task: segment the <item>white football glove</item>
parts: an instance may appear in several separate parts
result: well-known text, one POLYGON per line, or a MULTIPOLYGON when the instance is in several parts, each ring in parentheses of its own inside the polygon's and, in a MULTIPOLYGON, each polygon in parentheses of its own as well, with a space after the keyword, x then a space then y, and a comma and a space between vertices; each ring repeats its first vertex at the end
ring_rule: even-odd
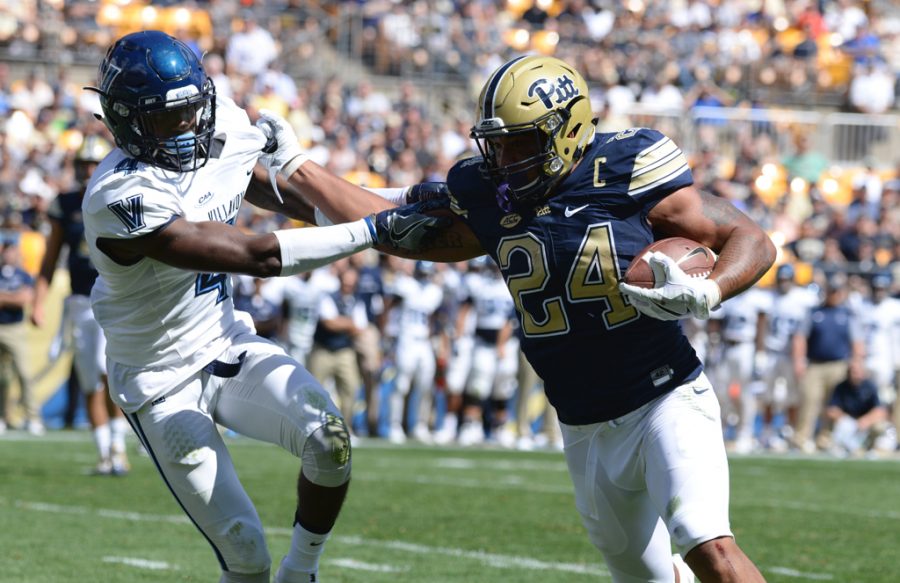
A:
POLYGON ((663 320, 671 320, 682 319, 693 316, 699 319, 708 319, 711 311, 721 303, 721 290, 714 281, 703 278, 693 278, 685 273, 674 260, 662 253, 653 252, 648 259, 648 264, 654 273, 656 281, 663 280, 665 285, 654 288, 641 288, 623 282, 619 284, 619 289, 639 311, 649 316, 663 320))
POLYGON ((279 201, 284 203, 276 184, 276 177, 279 173, 285 179, 289 178, 309 157, 299 145, 299 141, 292 127, 284 118, 269 110, 261 109, 259 112, 260 116, 256 123, 256 127, 260 129, 269 140, 258 160, 268 169, 270 183, 279 201))

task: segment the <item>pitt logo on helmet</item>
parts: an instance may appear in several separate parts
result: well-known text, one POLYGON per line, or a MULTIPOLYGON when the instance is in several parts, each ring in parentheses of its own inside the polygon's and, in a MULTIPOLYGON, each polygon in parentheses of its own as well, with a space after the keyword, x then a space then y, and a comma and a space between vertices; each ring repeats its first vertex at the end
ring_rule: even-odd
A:
POLYGON ((576 86, 574 81, 568 75, 563 75, 556 79, 555 83, 545 78, 539 79, 532 83, 527 92, 528 97, 534 97, 536 94, 546 109, 550 110, 559 105, 564 104, 580 94, 579 90, 576 86))

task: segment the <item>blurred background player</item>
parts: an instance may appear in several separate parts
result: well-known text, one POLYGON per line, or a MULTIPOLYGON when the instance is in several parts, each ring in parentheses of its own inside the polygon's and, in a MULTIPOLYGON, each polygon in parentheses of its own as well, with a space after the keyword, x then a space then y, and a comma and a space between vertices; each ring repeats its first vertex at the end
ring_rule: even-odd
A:
POLYGON ((767 293, 768 299, 765 310, 764 348, 755 355, 754 367, 764 384, 762 399, 764 407, 763 414, 763 446, 780 452, 788 447, 786 440, 791 438, 797 423, 798 408, 801 398, 799 380, 796 376, 791 351, 792 339, 809 312, 818 302, 817 292, 795 285, 795 268, 790 264, 782 264, 777 268, 774 288, 767 293), (776 414, 785 414, 783 427, 778 428, 772 427, 776 414))
POLYGON ((482 443, 485 439, 485 401, 490 399, 490 428, 493 438, 506 447, 513 445, 514 437, 505 425, 508 419, 508 402, 513 395, 515 378, 515 367, 518 361, 518 345, 512 350, 509 342, 512 337, 514 310, 514 303, 499 268, 493 262, 489 262, 478 277, 469 280, 472 309, 475 315, 474 330, 474 342, 471 368, 465 387, 463 399, 462 422, 459 433, 459 443, 464 446, 482 443))
POLYGON ((129 470, 125 446, 127 424, 123 412, 112 402, 107 385, 105 339, 102 329, 96 320, 90 302, 90 293, 98 274, 91 261, 85 239, 81 207, 87 183, 97 166, 112 149, 111 144, 98 136, 88 135, 76 152, 74 162, 76 189, 59 195, 50 206, 48 213, 51 228, 36 284, 31 316, 32 323, 39 328, 45 324, 45 306, 48 293, 63 249, 68 251, 66 258, 71 294, 66 299, 64 312, 69 321, 73 343, 73 365, 81 390, 86 396, 87 412, 99 458, 93 472, 102 475, 123 475, 129 470))
POLYGON ((291 356, 304 366, 308 366, 308 357, 313 345, 313 340, 319 317, 319 307, 323 290, 315 284, 315 280, 310 272, 306 272, 287 278, 283 278, 284 282, 281 289, 283 322, 282 337, 291 356))
POLYGON ((487 257, 479 257, 466 262, 456 263, 456 268, 445 271, 443 279, 446 317, 446 327, 444 337, 444 349, 446 354, 447 368, 445 377, 446 393, 446 409, 441 425, 435 432, 434 439, 437 444, 447 444, 457 439, 463 411, 463 394, 471 371, 475 329, 476 315, 473 309, 472 287, 477 287, 476 281, 487 264, 487 257))
POLYGON ((877 387, 880 402, 888 406, 893 406, 895 422, 900 422, 900 416, 896 390, 897 370, 900 365, 900 300, 890 296, 894 277, 888 272, 877 272, 870 280, 871 298, 864 301, 858 312, 865 344, 865 364, 866 374, 877 387))
POLYGON ((434 399, 436 360, 432 339, 435 326, 435 315, 443 300, 443 292, 438 281, 434 281, 437 272, 434 263, 429 261, 415 261, 412 276, 397 273, 386 302, 386 312, 396 311, 397 336, 394 347, 396 372, 394 387, 389 400, 389 440, 395 443, 403 443, 408 436, 428 444, 432 442, 430 424, 434 399), (407 432, 410 416, 410 407, 413 402, 418 402, 413 427, 407 432))
POLYGON ((757 383, 753 382, 754 356, 762 342, 765 317, 762 291, 751 289, 722 304, 722 310, 715 311, 708 321, 709 333, 717 332, 722 344, 720 356, 715 368, 712 372, 727 426, 731 426, 735 432, 733 446, 735 453, 749 453, 758 446, 754 433, 759 398, 757 383))

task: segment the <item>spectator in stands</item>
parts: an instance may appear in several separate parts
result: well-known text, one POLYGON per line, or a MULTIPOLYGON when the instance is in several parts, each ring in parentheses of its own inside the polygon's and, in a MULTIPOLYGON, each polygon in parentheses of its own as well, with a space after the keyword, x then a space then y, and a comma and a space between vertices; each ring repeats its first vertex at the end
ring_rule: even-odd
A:
POLYGON ((849 105, 852 111, 869 114, 881 114, 886 112, 895 105, 895 89, 896 75, 891 74, 885 65, 877 63, 868 63, 860 66, 858 71, 851 81, 848 95, 849 105))
POLYGON ((863 355, 862 331, 847 302, 847 276, 842 273, 831 273, 826 275, 823 303, 809 312, 793 339, 793 354, 795 375, 801 384, 802 398, 793 445, 805 452, 815 451, 816 445, 825 450, 830 446, 830 429, 824 425, 815 444, 816 426, 836 384, 846 378, 849 363, 853 360, 860 360, 863 355))
POLYGON ((15 234, 5 233, 0 244, 0 433, 4 432, 9 424, 11 412, 7 410, 9 390, 12 381, 17 381, 20 391, 20 403, 23 409, 26 430, 35 435, 44 434, 44 428, 34 399, 33 388, 26 370, 28 359, 28 345, 24 341, 26 334, 24 320, 24 308, 32 302, 34 279, 22 269, 18 238, 15 234))
POLYGON ((241 19, 245 26, 243 30, 232 35, 226 51, 226 61, 232 72, 241 75, 254 79, 265 71, 269 65, 278 56, 278 46, 271 33, 258 25, 256 16, 253 11, 246 10, 241 13, 241 19))
MULTIPOLYGON (((866 376, 865 369, 859 361, 850 362, 847 378, 836 385, 825 412, 825 417, 834 427, 832 436, 833 444, 831 451, 838 455, 858 455, 873 447, 880 437, 887 434, 889 425, 887 408, 880 400, 878 390, 874 382, 866 376)), ((887 449, 892 449, 897 444, 895 435, 887 449)))
POLYGON ((807 183, 816 184, 829 165, 828 159, 821 153, 813 149, 810 135, 804 131, 797 131, 794 135, 794 152, 783 159, 782 163, 790 178, 798 177, 804 179, 807 183))

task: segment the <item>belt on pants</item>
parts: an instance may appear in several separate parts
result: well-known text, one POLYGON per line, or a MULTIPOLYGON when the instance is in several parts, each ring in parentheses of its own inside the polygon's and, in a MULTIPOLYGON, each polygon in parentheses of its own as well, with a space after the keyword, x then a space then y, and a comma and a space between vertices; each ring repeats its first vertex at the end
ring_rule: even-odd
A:
POLYGON ((246 354, 246 350, 238 356, 237 362, 233 363, 229 363, 217 360, 213 360, 201 369, 205 372, 211 375, 224 378, 231 378, 237 375, 241 370, 246 354))

